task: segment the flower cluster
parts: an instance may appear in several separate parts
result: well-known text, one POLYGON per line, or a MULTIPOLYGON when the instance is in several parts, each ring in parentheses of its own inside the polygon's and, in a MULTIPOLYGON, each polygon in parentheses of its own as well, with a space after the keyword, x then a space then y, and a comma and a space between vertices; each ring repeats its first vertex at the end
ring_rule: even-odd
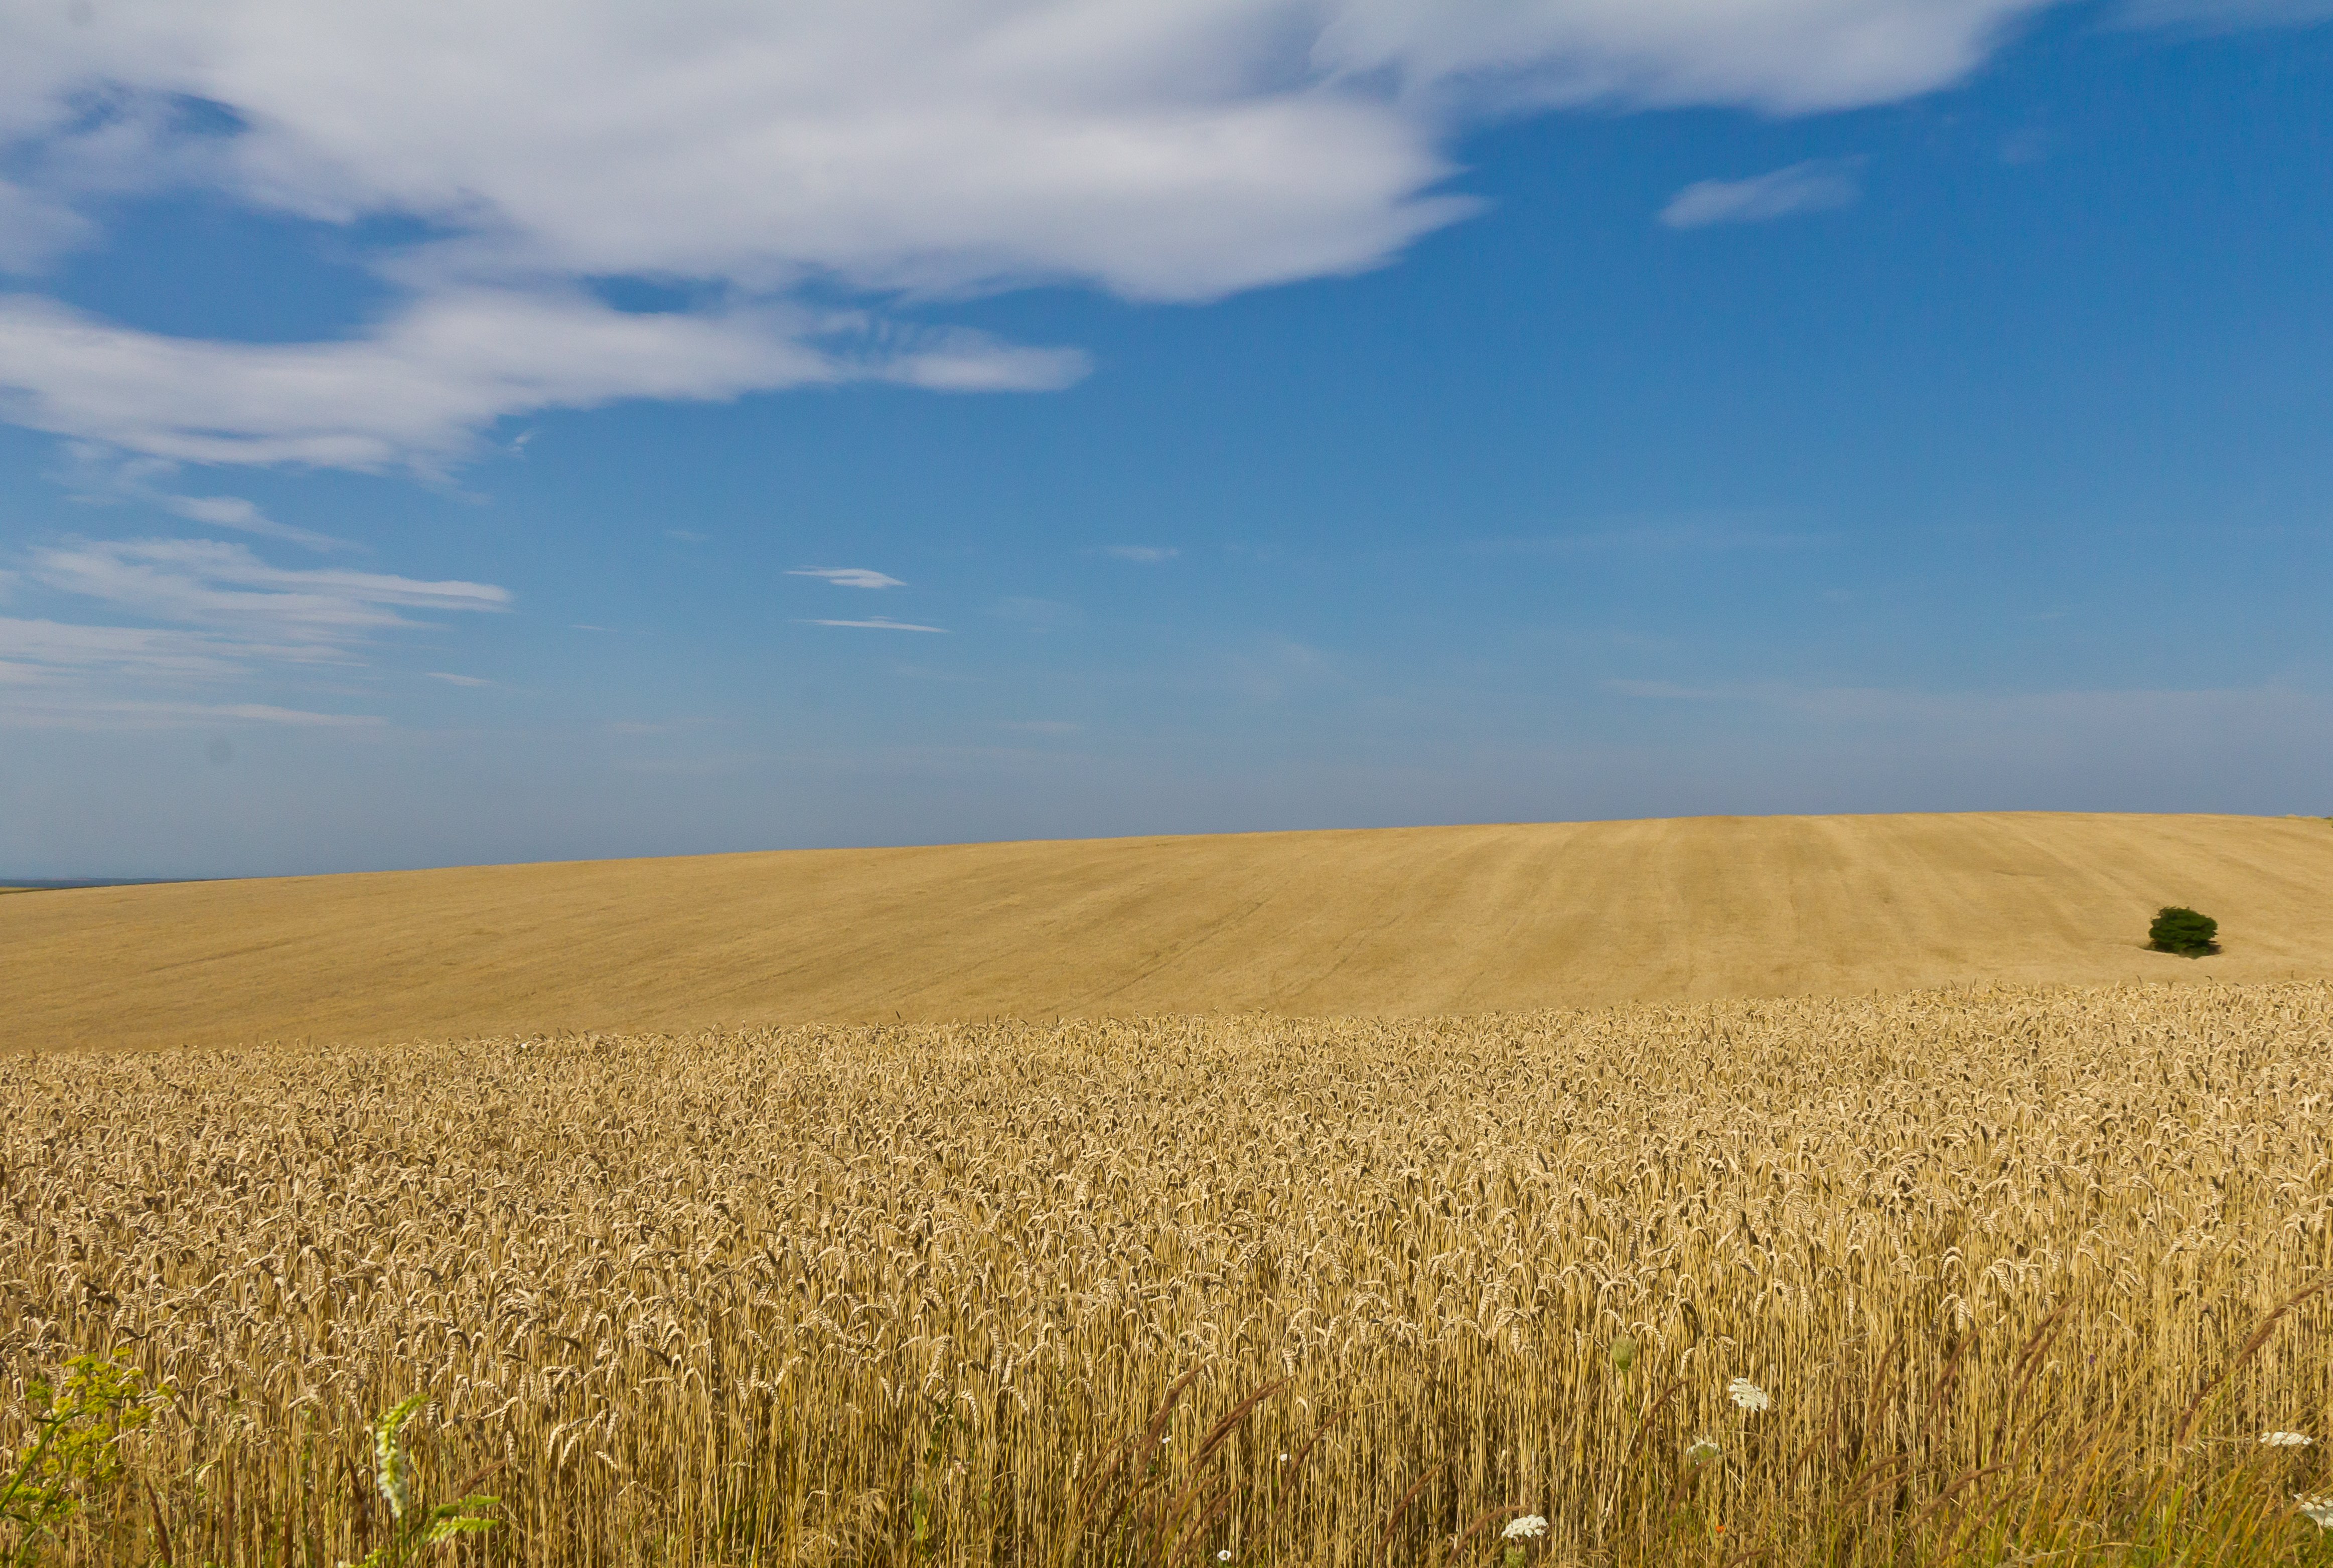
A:
POLYGON ((1764 1391, 1743 1377, 1735 1377, 1728 1386, 1728 1392, 1733 1403, 1745 1411, 1754 1412, 1765 1410, 1771 1405, 1771 1398, 1764 1391))

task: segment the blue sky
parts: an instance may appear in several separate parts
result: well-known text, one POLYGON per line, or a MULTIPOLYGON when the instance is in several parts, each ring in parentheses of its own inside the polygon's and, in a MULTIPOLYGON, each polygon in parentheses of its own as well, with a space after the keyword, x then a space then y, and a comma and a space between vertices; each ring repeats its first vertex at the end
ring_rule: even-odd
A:
POLYGON ((651 37, 618 5, 417 5, 396 29, 272 0, 0 19, 0 870, 24 875, 237 875, 845 844, 1687 814, 1974 808, 2333 811, 2333 4, 2095 5, 2023 0, 879 1, 791 19, 685 5, 651 37))

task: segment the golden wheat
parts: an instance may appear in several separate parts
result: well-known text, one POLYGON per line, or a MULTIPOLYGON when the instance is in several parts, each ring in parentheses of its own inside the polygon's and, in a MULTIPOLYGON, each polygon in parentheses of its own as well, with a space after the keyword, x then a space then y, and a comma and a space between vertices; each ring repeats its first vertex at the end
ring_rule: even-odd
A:
POLYGON ((476 1041, 397 1048, 41 1056, 0 1062, 0 1359, 12 1422, 27 1377, 77 1351, 121 1349, 178 1391, 174 1414, 130 1442, 140 1489, 101 1500, 72 1547, 84 1560, 241 1563, 336 1563, 382 1537, 365 1425, 410 1391, 434 1401, 409 1430, 433 1492, 493 1467, 504 1526, 460 1548, 476 1560, 533 1563, 1013 1563, 1895 1562, 2110 1553, 2172 1515, 2274 1557, 2317 1535, 2289 1498, 2324 1487, 2321 1446, 2260 1444, 2267 1429, 2333 1438, 2333 1380, 2322 1345, 2333 1203, 2333 986, 2015 990, 1427 1020, 1303 1022, 1253 1017, 476 1041))
POLYGON ((1423 1016, 1932 989, 1969 983, 2071 984, 2333 978, 2333 835, 2323 822, 2204 816, 1980 813, 1478 826, 750 854, 178 884, 0 897, 0 950, 8 964, 0 1051, 309 1040, 352 1043, 562 1030, 636 1033, 1004 1017, 1040 1019, 1265 1010, 1289 1016, 1423 1016), (2190 904, 2220 920, 2224 951, 2204 965, 2146 950, 2147 923, 2164 904, 2190 904))

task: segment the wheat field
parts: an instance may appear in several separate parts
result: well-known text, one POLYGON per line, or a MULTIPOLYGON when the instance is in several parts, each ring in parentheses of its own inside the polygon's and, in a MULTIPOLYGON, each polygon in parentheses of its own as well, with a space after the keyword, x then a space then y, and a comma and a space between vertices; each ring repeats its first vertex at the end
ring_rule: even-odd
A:
POLYGON ((1290 1016, 1421 1016, 1798 994, 1855 994, 1992 981, 2094 984, 2145 980, 2333 978, 2333 827, 2316 819, 1983 812, 1964 815, 1673 819, 788 852, 72 890, 0 899, 0 1047, 358 1042, 560 1030, 639 1033, 811 1023, 1144 1016, 1260 1009, 1290 1016), (2190 904, 2220 919, 2227 951, 2203 966, 2146 951, 2147 920, 2163 904, 2190 904))
POLYGON ((528 1037, 378 1047, 36 1053, 0 1060, 0 1448, 21 1447, 27 1378, 77 1351, 118 1352, 177 1395, 152 1426, 122 1440, 123 1477, 63 1534, 70 1562, 331 1565, 379 1545, 389 1528, 365 1423, 410 1393, 417 1493, 490 1492, 500 1525, 459 1545, 460 1561, 536 1564, 1407 1564, 2325 1563, 2326 1546, 2292 1499, 2325 1492, 2333 1405, 2323 1285, 2333 1259, 2333 985, 2021 987, 1416 1019, 1308 1021, 1254 1016, 528 1037))

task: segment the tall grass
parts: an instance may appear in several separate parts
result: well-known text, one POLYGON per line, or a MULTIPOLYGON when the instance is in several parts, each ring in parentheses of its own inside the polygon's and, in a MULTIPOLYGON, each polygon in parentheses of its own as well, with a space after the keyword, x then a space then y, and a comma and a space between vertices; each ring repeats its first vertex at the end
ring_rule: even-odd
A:
POLYGON ((2333 1561, 2294 1497, 2329 1492, 2333 1248, 2333 987, 2302 984, 1945 993, 1397 1022, 1220 1018, 466 1042, 388 1049, 42 1056, 0 1062, 0 1452, 26 1440, 26 1380, 78 1352, 121 1352, 177 1400, 120 1443, 125 1477, 62 1533, 79 1562, 331 1565, 398 1539, 375 1476, 371 1423, 408 1395, 427 1396, 405 1429, 422 1492, 454 1496, 490 1471, 500 1527, 443 1547, 476 1562, 595 1563, 2011 1563, 2333 1561))

